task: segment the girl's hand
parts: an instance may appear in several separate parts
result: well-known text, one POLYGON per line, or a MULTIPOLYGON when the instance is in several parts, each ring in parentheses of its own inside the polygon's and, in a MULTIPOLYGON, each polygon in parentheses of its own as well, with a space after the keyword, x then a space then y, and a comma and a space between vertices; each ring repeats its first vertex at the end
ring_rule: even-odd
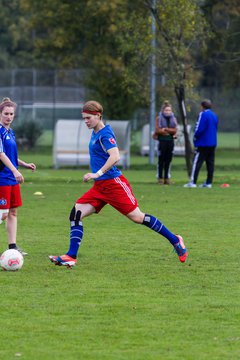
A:
POLYGON ((99 176, 99 174, 95 173, 88 173, 83 176, 83 181, 86 182, 87 182, 93 179, 97 179, 99 176))
POLYGON ((19 172, 17 169, 13 171, 13 174, 16 179, 18 182, 19 183, 23 183, 24 182, 24 178, 20 172, 19 172))
POLYGON ((26 166, 25 167, 32 170, 33 171, 37 170, 36 169, 36 165, 33 163, 26 163, 26 166))

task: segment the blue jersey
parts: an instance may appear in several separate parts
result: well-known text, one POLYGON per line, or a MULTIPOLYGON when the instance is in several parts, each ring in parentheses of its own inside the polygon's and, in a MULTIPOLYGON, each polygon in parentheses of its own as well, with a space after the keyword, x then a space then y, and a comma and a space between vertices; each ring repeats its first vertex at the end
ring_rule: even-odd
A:
MULTIPOLYGON (((11 129, 7 130, 4 126, 0 125, 0 152, 4 152, 5 154, 10 160, 15 167, 18 168, 18 154, 14 131, 11 129)), ((1 162, 0 165, 0 186, 5 186, 18 184, 11 170, 7 167, 1 162)))
MULTIPOLYGON (((95 173, 100 169, 101 169, 106 162, 110 156, 107 151, 112 148, 117 147, 116 139, 112 129, 111 129, 110 125, 106 125, 106 126, 96 133, 93 130, 89 145, 90 160, 90 164, 92 172, 95 173)), ((114 166, 103 175, 96 180, 103 180, 115 178, 121 175, 121 171, 115 166, 114 166)))

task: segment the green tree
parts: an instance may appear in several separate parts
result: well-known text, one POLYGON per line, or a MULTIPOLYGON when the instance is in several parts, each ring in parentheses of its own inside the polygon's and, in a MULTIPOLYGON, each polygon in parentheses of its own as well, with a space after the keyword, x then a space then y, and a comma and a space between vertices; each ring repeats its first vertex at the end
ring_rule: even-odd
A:
POLYGON ((4 0, 0 0, 1 11, 0 14, 0 22, 1 26, 0 33, 0 68, 25 67, 29 66, 32 62, 32 56, 30 51, 32 44, 31 33, 29 34, 26 24, 27 24, 27 19, 25 15, 21 10, 19 1, 17 0, 8 1, 4 0))
POLYGON ((80 0, 76 1, 48 0, 41 2, 37 0, 21 0, 22 9, 29 15, 29 30, 35 31, 34 52, 39 67, 82 68, 86 70, 85 84, 90 91, 89 96, 94 97, 105 104, 105 111, 108 116, 116 119, 129 117, 144 98, 142 91, 133 81, 127 81, 128 75, 128 58, 119 51, 120 35, 122 31, 122 21, 136 8, 127 0, 112 0, 90 1, 80 0))
POLYGON ((198 84, 201 73, 197 69, 198 65, 196 61, 199 52, 203 50, 207 39, 210 37, 209 29, 198 2, 193 0, 139 0, 136 5, 135 12, 130 14, 125 18, 122 32, 119 34, 122 53, 128 60, 128 82, 136 83, 138 78, 139 85, 143 88, 148 84, 146 75, 138 76, 144 73, 148 74, 147 70, 149 67, 152 53, 155 52, 157 63, 157 72, 165 74, 169 88, 171 88, 175 94, 177 101, 181 121, 183 125, 185 141, 186 155, 186 163, 188 172, 190 175, 192 162, 192 148, 187 129, 188 122, 185 101, 185 93, 187 92, 188 99, 192 94, 192 90, 194 85, 198 84), (150 44, 151 36, 150 32, 151 22, 151 15, 154 17, 157 28, 157 33, 156 38, 157 44, 155 49, 151 49, 150 44))
POLYGON ((184 132, 186 153, 185 155, 188 174, 191 172, 192 154, 192 148, 187 129, 187 115, 185 101, 185 94, 187 90, 190 93, 193 86, 198 80, 198 73, 196 69, 196 54, 204 45, 209 36, 208 27, 197 1, 191 0, 155 0, 143 0, 144 4, 154 17, 158 28, 157 36, 158 44, 156 51, 157 58, 159 62, 158 67, 166 74, 168 81, 173 88, 177 99, 180 116, 183 126, 184 132))
POLYGON ((211 27, 214 37, 209 42, 204 56, 200 61, 207 64, 204 70, 203 84, 211 86, 215 85, 226 88, 234 88, 239 87, 240 83, 239 62, 240 64, 240 4, 238 0, 206 0, 203 5, 202 8, 211 27))
POLYGON ((202 47, 207 36, 207 26, 197 0, 155 0, 156 6, 152 0, 138 0, 134 2, 127 0, 85 0, 72 1, 62 0, 47 0, 42 3, 37 0, 21 0, 22 8, 28 16, 29 20, 30 30, 34 32, 35 40, 35 54, 39 66, 82 68, 86 69, 85 85, 91 90, 91 95, 106 105, 105 109, 108 116, 116 119, 131 116, 134 110, 141 105, 146 106, 149 102, 148 88, 149 80, 149 67, 152 51, 150 47, 151 33, 150 35, 151 13, 154 17, 158 28, 157 37, 158 47, 155 49, 158 61, 158 67, 166 76, 169 84, 175 92, 184 129, 186 148, 186 161, 188 170, 190 174, 192 149, 187 130, 187 120, 185 108, 185 91, 189 92, 193 85, 198 80, 196 68, 196 55, 202 47))

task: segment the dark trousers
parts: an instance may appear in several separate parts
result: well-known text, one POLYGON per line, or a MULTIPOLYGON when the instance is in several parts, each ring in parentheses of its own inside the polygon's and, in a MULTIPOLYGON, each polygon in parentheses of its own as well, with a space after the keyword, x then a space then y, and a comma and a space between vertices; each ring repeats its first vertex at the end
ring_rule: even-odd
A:
POLYGON ((163 178, 163 171, 164 173, 164 178, 167 179, 170 177, 170 166, 172 159, 173 155, 174 143, 173 139, 168 141, 159 141, 158 150, 158 177, 159 179, 163 178))
POLYGON ((206 184, 212 184, 214 171, 215 151, 215 147, 198 147, 195 151, 193 162, 191 177, 191 181, 196 185, 199 173, 199 172, 204 162, 206 162, 207 171, 207 175, 206 184))

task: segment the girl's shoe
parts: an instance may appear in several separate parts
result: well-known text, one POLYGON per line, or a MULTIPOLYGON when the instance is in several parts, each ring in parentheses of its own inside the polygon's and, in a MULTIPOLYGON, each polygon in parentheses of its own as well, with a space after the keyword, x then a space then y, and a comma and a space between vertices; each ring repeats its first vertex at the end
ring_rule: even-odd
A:
POLYGON ((188 256, 188 253, 184 243, 183 238, 179 235, 176 234, 176 236, 179 240, 179 242, 176 246, 175 244, 175 250, 179 258, 180 262, 184 263, 186 260, 188 256))
POLYGON ((50 255, 49 257, 50 261, 54 263, 55 265, 71 267, 75 266, 77 263, 77 259, 75 259, 66 254, 65 254, 61 256, 54 256, 50 255))

